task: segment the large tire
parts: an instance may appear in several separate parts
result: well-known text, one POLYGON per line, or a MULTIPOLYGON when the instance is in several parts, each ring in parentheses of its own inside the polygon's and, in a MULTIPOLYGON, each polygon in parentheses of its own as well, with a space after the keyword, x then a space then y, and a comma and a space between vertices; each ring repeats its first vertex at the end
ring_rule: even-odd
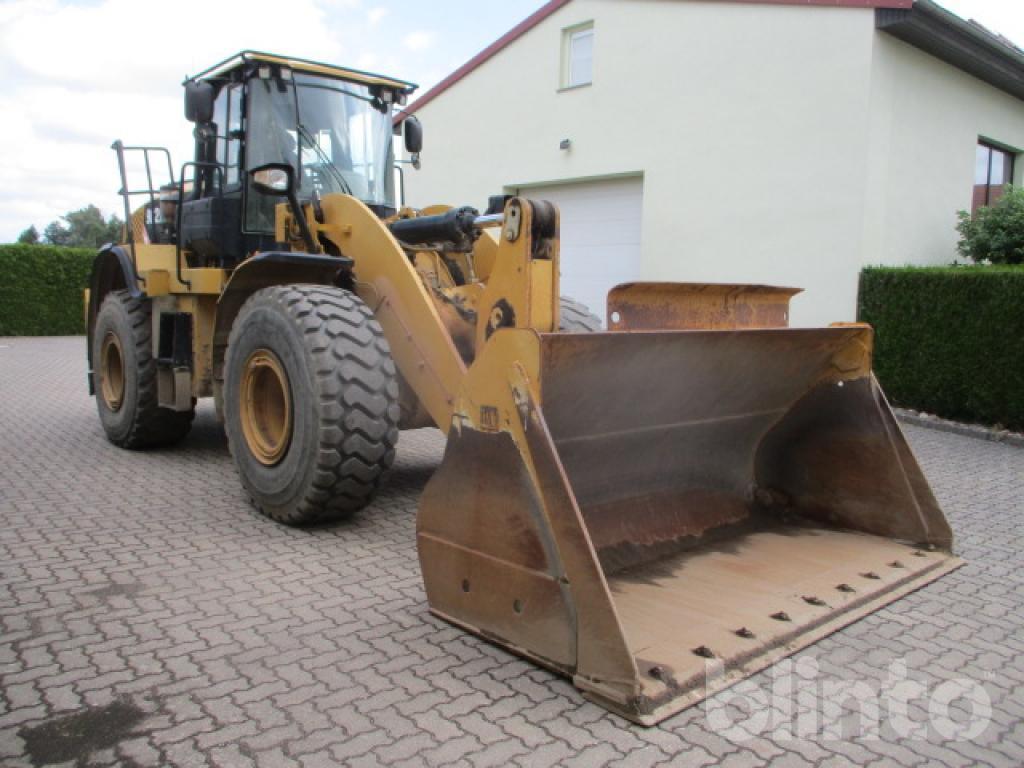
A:
POLYGON ((92 340, 93 383, 100 420, 108 438, 114 444, 124 448, 137 449, 171 444, 180 440, 189 432, 194 415, 194 409, 184 412, 159 407, 157 392, 157 363, 152 350, 151 302, 144 298, 132 298, 126 290, 110 292, 104 300, 97 315, 92 340))
POLYGON ((243 484, 258 510, 273 519, 292 526, 345 518, 370 503, 385 472, 394 462, 400 414, 396 371, 386 339, 371 310, 356 295, 342 289, 317 285, 284 285, 261 289, 247 300, 233 324, 225 359, 225 424, 229 446, 243 484))
POLYGON ((560 325, 559 330, 563 332, 598 332, 602 330, 602 322, 600 318, 591 312, 587 306, 569 297, 563 296, 560 299, 560 325))

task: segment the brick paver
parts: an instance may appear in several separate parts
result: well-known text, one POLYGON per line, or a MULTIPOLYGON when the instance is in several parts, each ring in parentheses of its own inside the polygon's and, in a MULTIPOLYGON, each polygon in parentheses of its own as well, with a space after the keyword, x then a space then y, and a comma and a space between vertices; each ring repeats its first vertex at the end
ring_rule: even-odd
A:
POLYGON ((959 571, 800 653, 791 664, 753 677, 748 699, 727 692, 711 702, 738 727, 722 730, 706 707, 693 708, 652 729, 637 728, 582 700, 570 684, 429 616, 414 549, 416 499, 439 461, 444 443, 436 431, 403 433, 396 466, 374 506, 350 522, 305 530, 288 529, 257 516, 245 501, 211 407, 203 405, 189 439, 172 449, 135 454, 107 444, 84 386, 84 342, 81 338, 0 339, 0 765, 106 766, 555 766, 617 764, 636 766, 1022 765, 1024 753, 1024 450, 913 427, 906 429, 970 563, 959 571), (834 686, 843 683, 870 691, 911 691, 902 726, 887 713, 875 727, 834 686), (973 698, 992 705, 988 726, 968 740, 957 740, 968 727, 973 698), (960 677, 974 682, 965 699, 951 688, 960 677), (797 681, 790 696, 779 671, 787 668, 797 681), (782 693, 760 707, 755 694, 771 694, 775 685, 782 693))

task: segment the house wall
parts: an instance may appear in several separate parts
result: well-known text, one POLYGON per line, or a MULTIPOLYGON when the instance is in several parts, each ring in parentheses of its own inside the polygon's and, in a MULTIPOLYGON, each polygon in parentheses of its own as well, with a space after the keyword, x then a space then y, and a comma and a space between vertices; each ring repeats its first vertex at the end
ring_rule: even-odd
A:
MULTIPOLYGON (((904 68, 907 51, 880 45, 872 11, 866 9, 749 4, 693 0, 573 0, 417 112, 427 131, 422 170, 406 172, 407 198, 412 206, 438 202, 484 206, 488 195, 536 184, 642 173, 644 181, 641 268, 644 279, 769 283, 807 288, 793 303, 792 324, 805 326, 855 318, 857 275, 862 264, 923 258, 936 246, 948 249, 955 208, 969 206, 975 141, 965 127, 960 137, 936 137, 941 153, 914 145, 914 131, 899 123, 917 102, 890 82, 904 68), (594 20, 594 83, 588 87, 559 91, 562 29, 594 20), (922 175, 944 175, 942 200, 908 205, 922 175), (955 145, 958 156, 952 172, 943 164, 955 145), (892 160, 877 159, 885 150, 902 152, 892 160), (951 208, 951 189, 957 183, 960 197, 951 208), (565 137, 572 141, 570 151, 558 149, 565 137), (927 219, 906 220, 927 208, 927 219)), ((946 97, 939 82, 935 96, 912 115, 925 122, 946 97)), ((917 61, 914 75, 930 83, 945 76, 917 61)), ((1003 104, 1006 117, 991 129, 999 134, 1014 108, 1003 104)))
MULTIPOLYGON (((1024 149, 1024 102, 889 35, 879 33, 874 37, 871 75, 872 97, 864 251, 864 264, 949 264, 957 255, 956 211, 971 210, 974 183, 976 147, 979 137, 1019 150, 1024 149)), ((1024 172, 1024 158, 1015 163, 1015 183, 1020 183, 1024 172)))

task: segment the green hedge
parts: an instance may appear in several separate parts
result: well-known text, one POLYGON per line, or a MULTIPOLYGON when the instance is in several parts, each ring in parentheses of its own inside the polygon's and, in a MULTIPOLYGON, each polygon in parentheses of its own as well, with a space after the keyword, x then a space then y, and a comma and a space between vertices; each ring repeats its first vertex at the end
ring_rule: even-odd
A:
POLYGON ((875 371, 892 404, 925 411, 944 417, 1020 429, 1024 428, 1024 267, 876 268, 861 271, 857 316, 876 328, 875 371))
POLYGON ((83 291, 87 285, 95 250, 44 245, 13 245, 0 245, 0 336, 31 335, 71 335, 84 333, 83 308, 83 291))

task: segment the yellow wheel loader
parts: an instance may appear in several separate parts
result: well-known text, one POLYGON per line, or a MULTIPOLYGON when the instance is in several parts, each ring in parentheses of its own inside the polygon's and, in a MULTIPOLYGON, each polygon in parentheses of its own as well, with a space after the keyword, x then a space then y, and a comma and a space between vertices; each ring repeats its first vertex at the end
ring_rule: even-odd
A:
POLYGON ((788 303, 796 289, 749 285, 627 283, 611 290, 602 321, 559 293, 559 211, 546 201, 497 196, 485 211, 437 206, 416 210, 397 206, 392 134, 399 129, 416 161, 423 137, 416 119, 392 120, 415 86, 399 80, 295 58, 245 51, 185 81, 185 115, 194 125, 196 156, 176 173, 165 150, 116 144, 128 223, 124 244, 105 246, 96 257, 87 298, 89 380, 108 439, 129 449, 171 443, 187 434, 198 398, 214 397, 243 486, 262 512, 283 523, 300 524, 347 515, 367 505, 393 460, 400 429, 435 425, 449 438, 443 461, 423 493, 417 519, 418 550, 429 606, 436 615, 572 679, 588 698, 638 723, 654 723, 957 567, 950 529, 871 371, 872 330, 858 323, 811 329, 788 329, 788 303), (144 160, 146 181, 131 185, 125 162, 134 155, 144 160), (159 187, 152 174, 166 162, 169 182, 159 187), (128 201, 136 194, 144 203, 132 214, 128 201))

